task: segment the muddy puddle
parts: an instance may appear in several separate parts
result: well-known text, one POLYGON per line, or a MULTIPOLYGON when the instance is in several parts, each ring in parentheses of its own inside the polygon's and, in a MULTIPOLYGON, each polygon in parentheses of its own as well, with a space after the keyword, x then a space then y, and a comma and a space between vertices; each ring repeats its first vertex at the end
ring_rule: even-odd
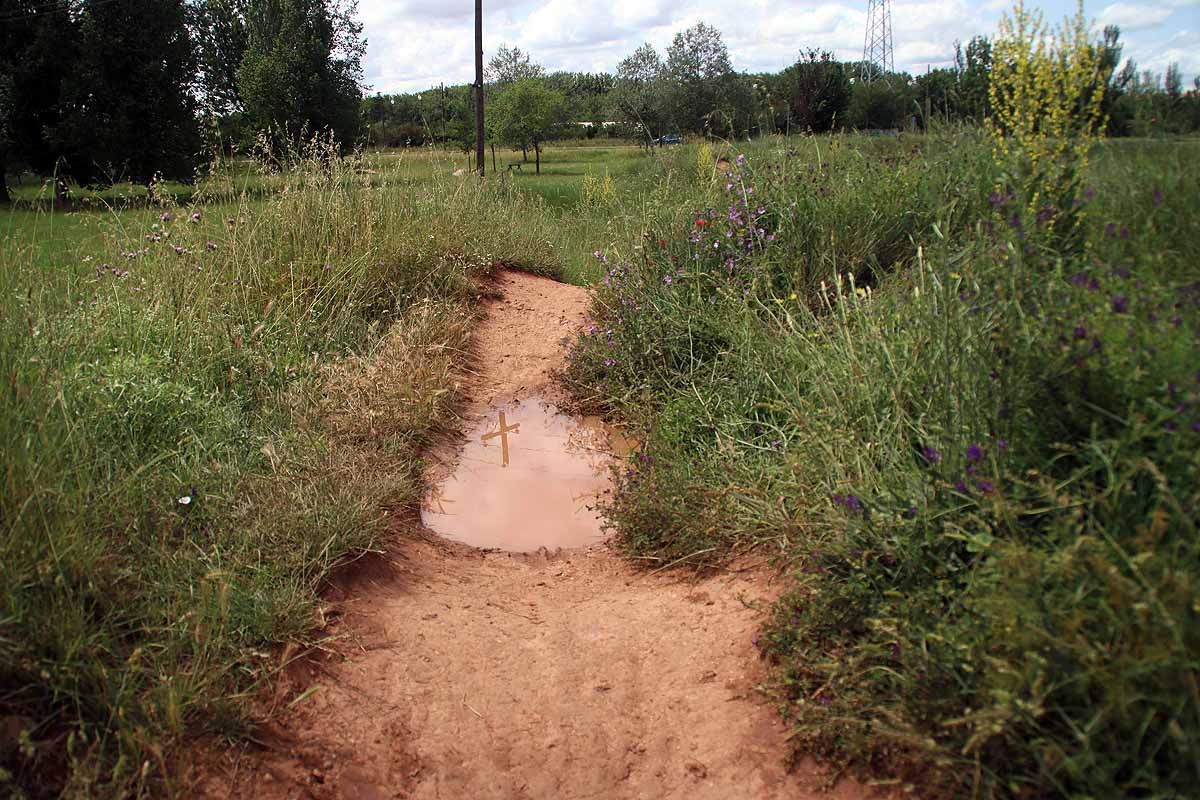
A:
POLYGON ((599 496, 610 486, 609 469, 616 455, 628 453, 630 444, 595 417, 576 418, 561 413, 552 405, 533 398, 493 408, 477 427, 469 433, 452 476, 430 491, 421 510, 425 525, 445 537, 477 547, 517 552, 581 547, 604 540, 600 516, 596 508, 599 496))

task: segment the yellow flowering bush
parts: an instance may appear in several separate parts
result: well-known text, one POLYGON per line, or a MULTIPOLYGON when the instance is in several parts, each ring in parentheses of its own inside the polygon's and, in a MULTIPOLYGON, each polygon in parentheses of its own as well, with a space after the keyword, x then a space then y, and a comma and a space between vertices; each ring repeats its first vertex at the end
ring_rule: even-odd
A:
POLYGON ((986 123, 993 142, 993 155, 1005 185, 996 188, 1001 195, 1011 192, 1027 214, 1038 216, 1041 222, 1053 221, 1052 230, 1070 235, 1077 227, 1080 217, 1076 210, 1090 150, 1103 129, 1101 104, 1111 68, 1102 61, 1100 50, 1090 39, 1090 27, 1079 2, 1076 14, 1053 29, 1046 25, 1041 14, 1020 2, 1001 21, 993 47, 993 62, 989 94, 993 114, 986 123))

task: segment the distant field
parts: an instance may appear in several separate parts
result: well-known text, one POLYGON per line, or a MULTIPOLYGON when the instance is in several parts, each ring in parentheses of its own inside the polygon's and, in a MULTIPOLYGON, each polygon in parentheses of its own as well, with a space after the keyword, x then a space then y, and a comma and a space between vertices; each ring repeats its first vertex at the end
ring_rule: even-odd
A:
MULTIPOLYGON (((657 165, 664 157, 650 158, 639 146, 605 144, 550 147, 542 152, 540 175, 536 173, 533 152, 524 163, 520 151, 497 148, 495 155, 498 170, 492 171, 492 152, 488 151, 487 168, 490 180, 506 182, 541 205, 547 215, 556 220, 570 212, 572 225, 555 225, 566 279, 583 283, 594 247, 611 242, 610 229, 617 206, 639 208, 638 200, 656 185, 657 165), (599 195, 585 198, 585 182, 589 178, 598 181, 599 195), (595 222, 582 226, 578 213, 582 201, 595 222), (610 178, 604 194, 605 176, 610 178)), ((161 205, 149 205, 146 187, 121 183, 103 190, 74 191, 69 209, 55 211, 51 188, 28 175, 13 188, 14 206, 0 210, 0 246, 22 249, 29 263, 54 264, 87 252, 101 259, 105 241, 132 242, 144 234, 163 212, 161 205)), ((286 178, 263 171, 247 159, 224 163, 194 186, 168 182, 159 187, 159 198, 169 205, 204 208, 205 225, 215 225, 228 212, 248 203, 253 207, 280 190, 286 178)), ((452 179, 457 171, 467 172, 466 154, 439 149, 370 151, 361 155, 354 173, 372 188, 426 186, 452 179)))

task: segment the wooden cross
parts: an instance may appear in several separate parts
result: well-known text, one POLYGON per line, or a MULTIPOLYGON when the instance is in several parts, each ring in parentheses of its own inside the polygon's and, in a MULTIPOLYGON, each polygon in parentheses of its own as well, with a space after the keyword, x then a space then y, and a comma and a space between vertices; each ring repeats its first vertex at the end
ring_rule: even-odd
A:
POLYGON ((500 437, 502 446, 502 466, 507 467, 509 463, 509 451, 508 434, 510 431, 514 433, 519 433, 519 422, 512 425, 507 425, 506 417, 504 411, 499 411, 499 418, 500 425, 499 430, 484 435, 480 438, 485 443, 493 438, 500 437))

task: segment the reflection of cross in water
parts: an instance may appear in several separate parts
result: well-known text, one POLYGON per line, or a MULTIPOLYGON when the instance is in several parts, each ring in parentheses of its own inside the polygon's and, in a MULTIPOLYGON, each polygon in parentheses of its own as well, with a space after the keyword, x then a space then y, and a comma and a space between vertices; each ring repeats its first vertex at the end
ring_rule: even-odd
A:
POLYGON ((481 437, 481 441, 486 442, 496 437, 501 437, 502 453, 502 466, 507 467, 509 463, 509 453, 508 434, 510 431, 514 433, 519 433, 519 422, 512 425, 507 425, 505 411, 499 411, 499 420, 500 426, 498 431, 493 432, 486 434, 481 437))
POLYGON ((448 503, 452 503, 455 501, 446 498, 441 488, 442 487, 435 487, 430 494, 430 500, 437 505, 439 513, 444 514, 448 513, 443 506, 443 502, 448 503))

